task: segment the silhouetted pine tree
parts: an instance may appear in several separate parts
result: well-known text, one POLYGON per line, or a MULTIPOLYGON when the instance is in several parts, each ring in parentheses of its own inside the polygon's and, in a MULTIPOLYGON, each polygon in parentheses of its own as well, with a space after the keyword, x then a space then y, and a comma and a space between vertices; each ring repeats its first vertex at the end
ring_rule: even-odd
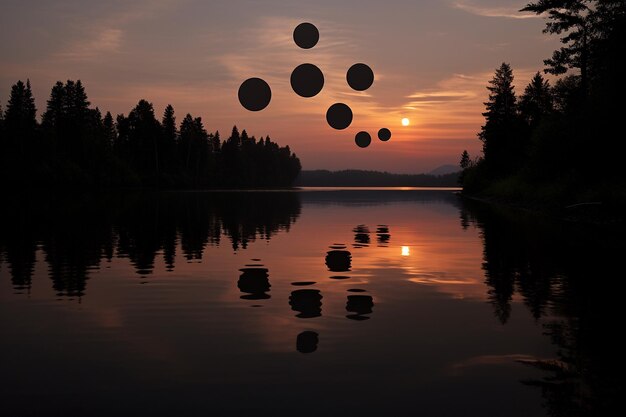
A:
POLYGON ((544 117, 550 114, 553 110, 553 99, 550 84, 538 71, 525 89, 524 93, 520 99, 519 108, 522 119, 532 128, 536 128, 544 117))
POLYGON ((103 128, 103 133, 107 147, 112 147, 116 139, 116 135, 117 135, 114 121, 112 116, 110 112, 107 112, 103 120, 102 126, 103 128))
POLYGON ((12 180, 18 183, 34 180, 37 174, 34 170, 37 166, 35 145, 37 129, 36 109, 29 81, 24 84, 21 80, 11 87, 11 92, 4 118, 4 133, 0 151, 2 155, 0 170, 4 171, 2 178, 6 181, 12 180))
POLYGON ((173 106, 168 104, 165 108, 161 124, 163 131, 163 155, 162 159, 163 171, 168 177, 168 182, 172 181, 172 177, 178 172, 177 147, 178 133, 176 122, 175 114, 173 106))
POLYGON ((133 167, 144 183, 154 185, 159 184, 160 174, 160 162, 162 151, 162 129, 155 117, 153 105, 147 101, 142 99, 128 115, 127 135, 128 153, 128 157, 133 167))
POLYGON ((523 153, 524 144, 521 138, 520 126, 517 110, 517 101, 513 84, 513 72, 509 64, 503 63, 495 72, 494 78, 489 83, 489 101, 484 103, 487 111, 483 114, 486 120, 478 136, 483 143, 484 160, 488 170, 495 176, 506 175, 519 166, 523 153))
POLYGON ((469 152, 468 154, 467 150, 464 150, 461 156, 460 163, 461 164, 459 164, 462 169, 465 169, 469 167, 471 162, 470 159, 469 152))

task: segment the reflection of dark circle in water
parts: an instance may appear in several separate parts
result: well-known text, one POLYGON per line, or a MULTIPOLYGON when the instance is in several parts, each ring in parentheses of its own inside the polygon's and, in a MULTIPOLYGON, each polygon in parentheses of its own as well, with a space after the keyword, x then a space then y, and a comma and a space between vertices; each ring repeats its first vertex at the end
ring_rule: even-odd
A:
POLYGON ((346 250, 332 250, 327 252, 325 260, 326 265, 330 271, 335 272, 343 272, 350 271, 351 267, 351 253, 346 250))
POLYGON ((368 226, 362 224, 357 226, 352 230, 355 234, 354 241, 355 239, 355 247, 363 247, 369 245, 370 241, 370 235, 369 237, 370 232, 368 226))
POLYGON ((318 333, 311 331, 304 331, 297 336, 296 347, 297 351, 303 353, 311 353, 316 351, 318 346, 319 340, 318 333))
POLYGON ((355 237, 355 242, 359 244, 367 246, 370 242, 370 239, 369 234, 356 234, 355 237))
POLYGON ((328 247, 331 249, 345 249, 347 246, 344 244, 334 244, 328 247))
POLYGON ((354 233, 370 233, 368 226, 363 224, 359 224, 361 225, 357 225, 353 230, 354 233))
POLYGON ((357 321, 363 321, 368 320, 371 318, 368 316, 357 314, 349 314, 345 316, 347 317, 346 318, 357 321))
POLYGON ((339 280, 343 280, 350 279, 350 277, 348 276, 331 276, 330 279, 339 280))
POLYGON ((289 303, 293 311, 300 312, 295 317, 302 318, 313 318, 321 316, 322 298, 323 298, 319 290, 307 289, 300 289, 292 292, 289 299, 289 303))
POLYGON ((366 292, 366 290, 362 289, 355 288, 353 289, 349 289, 346 291, 356 293, 366 292))
POLYGON ((312 281, 302 281, 298 282, 292 282, 291 285, 294 286, 307 286, 316 284, 316 282, 312 281))
POLYGON ((238 287, 242 293, 247 293, 241 296, 242 299, 251 300, 269 299, 270 295, 265 293, 270 292, 270 286, 268 269, 264 268, 243 268, 239 270, 243 273, 239 276, 238 287))
POLYGON ((350 319, 361 321, 369 319, 369 317, 364 314, 371 314, 374 305, 372 296, 362 295, 349 295, 347 298, 346 311, 350 313, 356 313, 345 316, 350 319))
POLYGON ((376 233, 377 235, 377 240, 379 244, 380 247, 386 247, 381 245, 388 243, 390 239, 389 227, 386 225, 379 225, 378 224, 376 233))

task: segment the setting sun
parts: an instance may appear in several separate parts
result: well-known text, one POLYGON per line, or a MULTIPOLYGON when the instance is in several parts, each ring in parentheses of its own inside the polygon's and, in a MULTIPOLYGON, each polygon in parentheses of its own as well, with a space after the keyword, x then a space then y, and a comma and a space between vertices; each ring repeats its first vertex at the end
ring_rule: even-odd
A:
POLYGON ((410 122, 411 121, 407 118, 403 118, 401 121, 402 126, 409 126, 410 122))

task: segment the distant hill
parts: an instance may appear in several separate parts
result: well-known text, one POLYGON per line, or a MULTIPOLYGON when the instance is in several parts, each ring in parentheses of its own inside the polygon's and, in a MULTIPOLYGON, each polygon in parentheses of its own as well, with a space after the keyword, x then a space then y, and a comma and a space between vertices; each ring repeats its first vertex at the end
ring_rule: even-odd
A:
POLYGON ((461 168, 459 166, 450 164, 446 164, 438 167, 432 171, 428 172, 429 175, 433 175, 437 176, 450 174, 455 173, 461 172, 461 168))
POLYGON ((395 174, 386 172, 357 170, 330 171, 326 170, 311 170, 309 171, 301 171, 300 176, 296 179, 295 186, 340 187, 338 186, 353 187, 401 186, 428 187, 458 187, 459 172, 442 175, 418 174, 395 174))

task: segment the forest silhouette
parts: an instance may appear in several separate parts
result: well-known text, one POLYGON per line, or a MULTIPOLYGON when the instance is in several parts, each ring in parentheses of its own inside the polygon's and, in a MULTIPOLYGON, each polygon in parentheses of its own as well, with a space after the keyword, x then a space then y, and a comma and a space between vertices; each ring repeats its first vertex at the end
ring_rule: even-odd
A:
POLYGON ((170 104, 165 109, 161 121, 157 120, 152 103, 142 99, 127 115, 120 114, 115 118, 108 112, 103 116, 98 108, 92 109, 82 81, 57 82, 53 87, 40 124, 37 120, 37 112, 29 80, 25 82, 19 81, 12 87, 6 110, 0 109, 0 183, 10 187, 33 186, 134 187, 143 186, 221 188, 286 187, 291 185, 301 170, 300 161, 288 146, 281 147, 268 137, 257 139, 234 126, 228 139, 222 140, 219 132, 207 133, 201 118, 188 114, 177 125, 174 109, 170 104))
POLYGON ((496 71, 488 86, 489 98, 486 103, 485 122, 478 136, 483 145, 481 156, 472 158, 466 150, 462 154, 460 164, 464 170, 461 179, 466 194, 484 196, 550 208, 592 203, 607 207, 623 207, 626 203, 621 147, 623 102, 626 90, 623 80, 626 52, 626 1, 542 0, 528 5, 522 10, 549 17, 544 33, 560 35, 564 46, 555 52, 552 58, 545 60, 545 72, 560 77, 552 84, 538 71, 519 98, 515 93, 513 68, 505 62, 496 71))

